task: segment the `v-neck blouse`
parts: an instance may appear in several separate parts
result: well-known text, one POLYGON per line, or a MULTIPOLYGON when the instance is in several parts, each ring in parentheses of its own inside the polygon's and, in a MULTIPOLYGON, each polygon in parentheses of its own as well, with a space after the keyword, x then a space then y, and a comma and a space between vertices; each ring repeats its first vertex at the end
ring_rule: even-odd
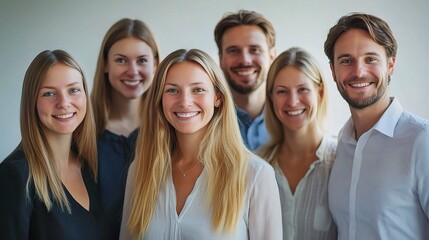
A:
POLYGON ((63 187, 71 208, 71 215, 61 208, 57 202, 53 201, 53 206, 49 212, 45 205, 36 195, 33 182, 29 185, 29 194, 26 193, 26 186, 29 169, 27 161, 23 152, 18 149, 5 159, 0 165, 0 191, 2 195, 0 199, 0 239, 90 239, 105 239, 105 232, 104 215, 101 206, 100 198, 96 184, 87 166, 82 166, 82 175, 89 198, 90 204, 89 211, 77 202, 67 190, 63 185, 63 187))
MULTIPOLYGON (((176 209, 176 195, 174 186, 171 175, 159 191, 153 216, 149 225, 148 230, 143 239, 166 239, 170 240, 177 239, 269 239, 282 239, 282 230, 279 195, 273 169, 269 164, 257 157, 251 157, 249 160, 247 189, 244 201, 244 205, 235 231, 229 234, 221 232, 216 232, 212 227, 212 208, 207 206, 207 202, 205 198, 205 186, 207 183, 207 173, 205 169, 201 173, 196 182, 192 191, 187 198, 183 208, 178 216, 176 209)), ((120 239, 134 239, 127 230, 125 225, 128 220, 130 211, 129 206, 133 186, 128 179, 125 196, 124 211, 122 222, 120 239)), ((134 163, 130 168, 129 177, 133 176, 134 163)))

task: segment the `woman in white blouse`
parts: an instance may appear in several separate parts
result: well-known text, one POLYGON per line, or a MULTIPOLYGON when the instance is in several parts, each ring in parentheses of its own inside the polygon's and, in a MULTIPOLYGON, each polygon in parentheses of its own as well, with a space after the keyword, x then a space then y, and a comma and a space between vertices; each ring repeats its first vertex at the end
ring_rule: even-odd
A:
POLYGON ((163 60, 155 76, 153 86, 144 97, 142 111, 151 114, 142 114, 140 132, 136 149, 136 157, 130 168, 127 183, 120 239, 282 239, 280 204, 279 195, 273 170, 271 166, 247 150, 241 139, 232 98, 228 89, 228 85, 216 63, 204 52, 194 49, 186 51, 182 49, 172 53, 163 60))
POLYGON ((271 136, 271 141, 260 150, 260 155, 264 158, 274 167, 280 193, 284 239, 292 240, 319 239, 336 239, 337 233, 336 227, 328 208, 328 202, 327 189, 329 176, 335 156, 336 146, 336 140, 324 133, 324 122, 326 118, 327 106, 327 89, 326 84, 314 58, 305 50, 298 48, 291 48, 279 55, 272 64, 268 74, 266 91, 268 96, 265 107, 265 119, 268 130, 271 136))

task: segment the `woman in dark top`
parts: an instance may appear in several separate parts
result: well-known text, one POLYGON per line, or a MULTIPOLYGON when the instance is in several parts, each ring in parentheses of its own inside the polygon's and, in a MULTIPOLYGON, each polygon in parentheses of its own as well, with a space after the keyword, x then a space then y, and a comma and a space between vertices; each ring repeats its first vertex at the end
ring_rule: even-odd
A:
POLYGON ((0 239, 105 239, 102 208, 96 184, 97 174, 97 157, 94 121, 88 96, 86 82, 81 69, 68 53, 60 50, 51 51, 47 50, 40 53, 31 63, 25 75, 22 89, 20 123, 22 139, 19 145, 0 165, 0 239))
POLYGON ((143 95, 150 86, 152 82, 155 70, 159 63, 159 51, 155 40, 148 26, 140 20, 122 19, 115 23, 107 32, 102 43, 98 60, 91 97, 93 106, 97 131, 97 139, 99 171, 99 186, 102 196, 103 205, 109 226, 109 239, 118 239, 121 220, 126 179, 128 167, 134 156, 136 137, 137 139, 140 115, 139 104, 143 95))

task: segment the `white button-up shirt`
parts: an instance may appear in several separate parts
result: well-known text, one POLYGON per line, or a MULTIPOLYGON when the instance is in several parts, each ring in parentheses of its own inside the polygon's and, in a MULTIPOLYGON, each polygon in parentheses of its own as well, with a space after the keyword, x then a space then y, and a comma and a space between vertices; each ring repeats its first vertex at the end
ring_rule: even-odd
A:
MULTIPOLYGON (((255 156, 249 159, 247 189, 244 201, 244 206, 235 231, 229 234, 214 231, 212 221, 212 209, 207 206, 207 202, 205 198, 207 178, 206 168, 204 169, 196 182, 192 191, 188 197, 182 210, 178 216, 176 209, 176 198, 174 186, 171 175, 168 179, 158 193, 157 201, 151 221, 146 234, 142 239, 167 240, 172 240, 181 239, 185 240, 216 239, 224 239, 245 240, 249 239, 274 240, 282 240, 282 229, 279 194, 274 174, 273 168, 263 160, 255 156)), ((120 239, 135 239, 130 234, 125 226, 130 214, 130 200, 132 192, 132 181, 127 181, 127 186, 125 195, 124 210, 120 235, 120 239)), ((129 180, 134 174, 134 164, 131 164, 129 174, 129 180)))
POLYGON ((333 240, 337 238, 337 230, 328 207, 328 182, 335 155, 337 140, 329 136, 325 136, 322 141, 316 152, 317 160, 312 164, 304 177, 299 183, 294 194, 292 194, 288 181, 275 159, 273 165, 279 189, 282 209, 283 235, 283 240, 333 240))
POLYGON ((348 121, 340 133, 336 158, 332 171, 329 183, 329 205, 339 232, 339 239, 358 240, 386 239, 411 240, 429 239, 429 122, 404 111, 398 101, 393 98, 391 104, 376 124, 356 141, 352 119, 348 121))

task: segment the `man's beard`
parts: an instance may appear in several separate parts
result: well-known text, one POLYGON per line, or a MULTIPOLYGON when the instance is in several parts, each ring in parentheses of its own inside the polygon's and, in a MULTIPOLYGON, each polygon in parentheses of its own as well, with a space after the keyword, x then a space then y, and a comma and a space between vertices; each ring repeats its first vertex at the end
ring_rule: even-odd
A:
MULTIPOLYGON (((358 109, 363 109, 375 103, 386 93, 388 85, 390 81, 390 76, 385 77, 389 80, 384 80, 382 84, 377 90, 376 94, 373 95, 366 99, 360 99, 360 97, 356 98, 351 98, 347 92, 343 87, 342 85, 337 84, 337 88, 339 91, 344 100, 352 107, 358 109)), ((347 82, 345 83, 356 81, 363 79, 367 83, 366 78, 362 78, 354 77, 353 79, 345 81, 347 82)), ((363 92, 362 94, 359 95, 363 95, 363 92)))
POLYGON ((226 74, 225 75, 230 87, 235 91, 241 94, 248 94, 255 91, 256 90, 263 84, 264 80, 259 78, 252 84, 246 85, 244 86, 236 83, 236 81, 235 81, 226 74))

